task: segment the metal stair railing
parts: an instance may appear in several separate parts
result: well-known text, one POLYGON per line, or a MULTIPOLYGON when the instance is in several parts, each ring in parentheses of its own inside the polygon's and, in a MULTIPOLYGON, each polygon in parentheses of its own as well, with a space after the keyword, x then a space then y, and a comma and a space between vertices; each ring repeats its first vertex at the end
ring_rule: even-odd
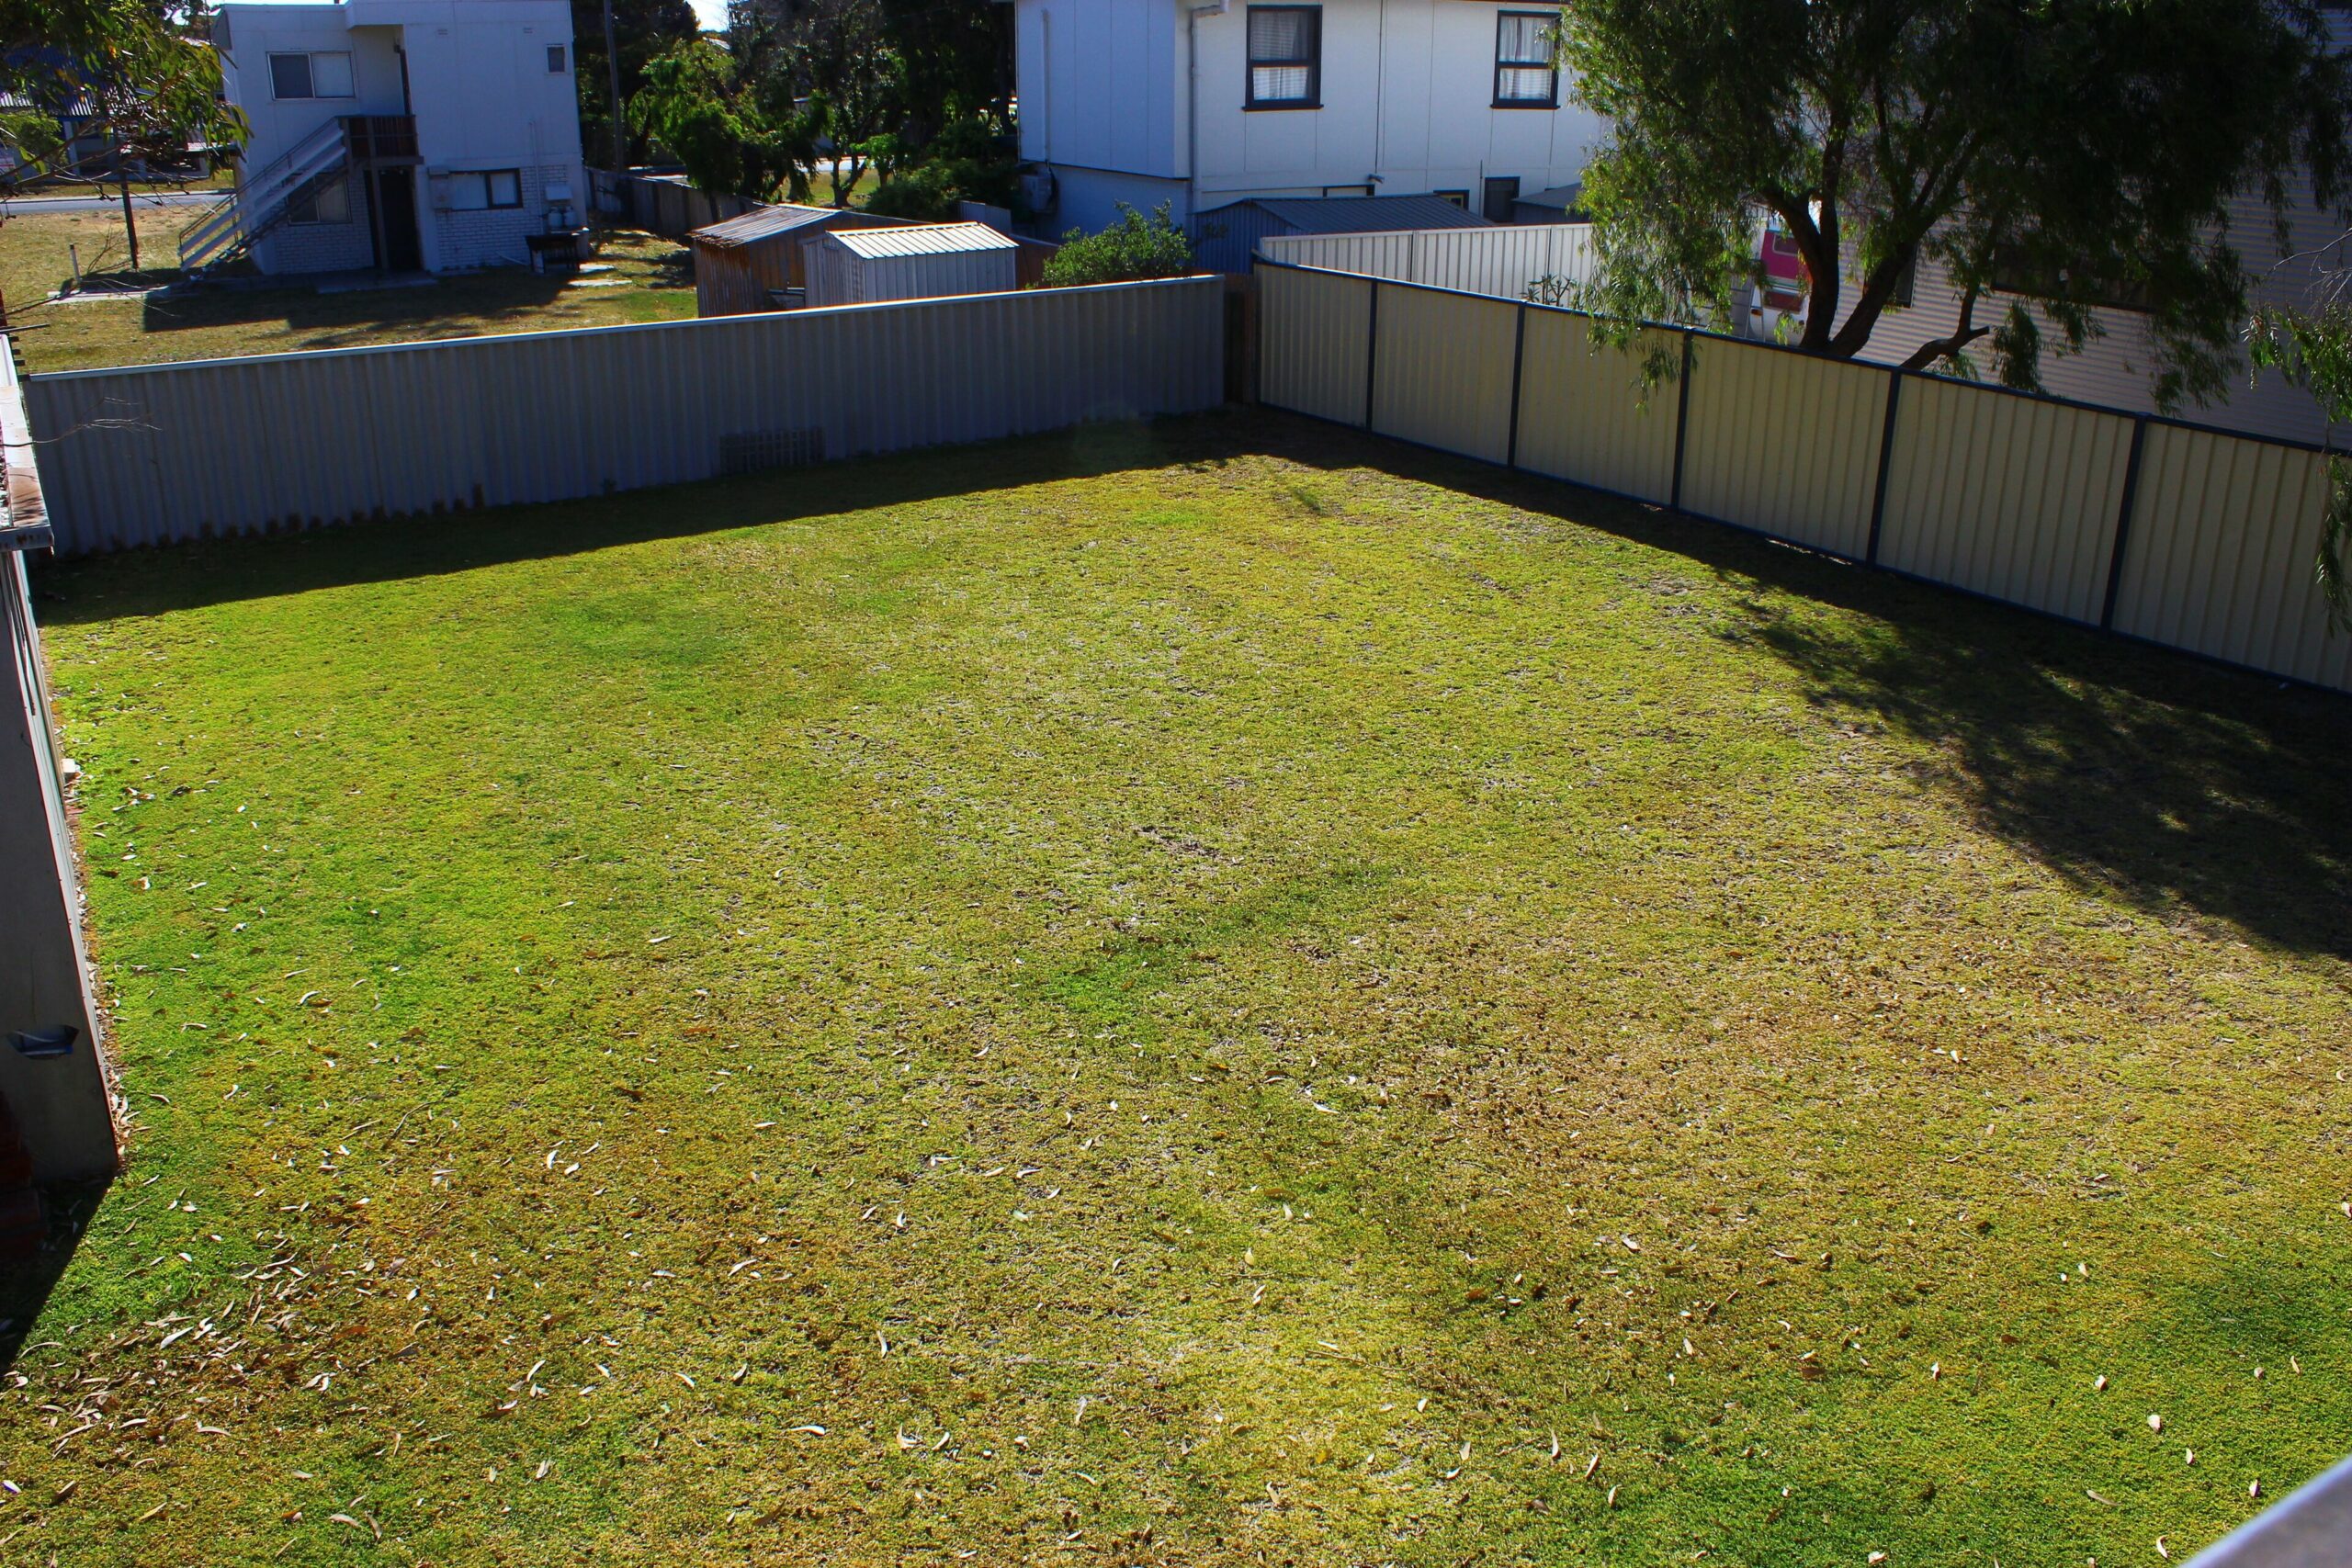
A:
POLYGON ((285 218, 289 198, 302 187, 346 163, 348 154, 345 127, 339 118, 326 123, 251 178, 241 181, 237 191, 181 233, 178 245, 182 268, 193 271, 215 266, 243 253, 254 242, 285 218))

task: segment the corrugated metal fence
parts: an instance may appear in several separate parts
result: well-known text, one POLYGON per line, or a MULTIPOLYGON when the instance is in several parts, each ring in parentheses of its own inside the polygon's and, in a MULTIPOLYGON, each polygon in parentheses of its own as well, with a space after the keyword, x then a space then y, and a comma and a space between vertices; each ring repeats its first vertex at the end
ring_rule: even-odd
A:
POLYGON ((1054 430, 1086 422, 1196 411, 1222 401, 1223 280, 1203 277, 40 376, 26 384, 57 549, 69 554, 214 536, 591 495, 799 462, 1054 430))
POLYGON ((1272 261, 1519 299, 1540 279, 1565 279, 1580 285, 1590 278, 1598 264, 1589 224, 1557 224, 1336 234, 1266 236, 1258 242, 1258 250, 1272 261))
POLYGON ((748 212, 762 204, 736 195, 703 191, 678 175, 652 175, 590 170, 594 209, 601 215, 667 238, 682 238, 690 231, 748 212))
POLYGON ((1261 259, 1261 394, 1266 403, 1669 506, 1844 557, 2262 671, 2352 691, 2352 635, 2332 635, 2313 566, 2329 486, 2329 458, 2320 449, 1701 333, 1653 328, 1646 346, 1679 355, 1683 374, 1643 397, 1634 356, 1592 344, 1588 319, 1576 311, 1261 259))

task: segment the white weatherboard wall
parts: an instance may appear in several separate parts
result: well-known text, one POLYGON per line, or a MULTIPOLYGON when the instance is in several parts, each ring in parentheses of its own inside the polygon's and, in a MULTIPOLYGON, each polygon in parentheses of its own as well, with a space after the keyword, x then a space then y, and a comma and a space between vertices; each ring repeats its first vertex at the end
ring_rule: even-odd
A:
POLYGON ((1247 6, 1238 0, 1221 11, 1172 0, 1017 0, 1016 52, 1023 159, 1051 167, 1060 188, 1056 226, 1099 230, 1114 220, 1116 199, 1144 209, 1168 200, 1177 220, 1250 196, 1409 195, 1456 189, 1478 210, 1487 177, 1517 177, 1525 195, 1577 181, 1604 130, 1597 115, 1569 104, 1564 81, 1559 107, 1494 107, 1498 19, 1504 11, 1545 12, 1544 4, 1499 5, 1477 0, 1324 0, 1319 108, 1247 108, 1247 6))
POLYGON ((694 480, 792 458, 839 457, 1206 409, 1223 400, 1223 283, 1203 277, 40 376, 26 386, 58 550, 71 554, 248 532, 575 497, 694 480))
POLYGON ((1845 557, 2270 673, 2352 692, 2352 635, 2332 632, 2312 569, 2330 484, 2327 456, 2301 446, 1860 364, 1815 359, 1781 347, 1655 328, 1640 349, 1690 347, 1689 375, 1645 393, 1631 354, 1591 345, 1589 319, 1575 311, 1339 273, 1261 263, 1259 384, 1265 403, 1654 502, 1845 557))

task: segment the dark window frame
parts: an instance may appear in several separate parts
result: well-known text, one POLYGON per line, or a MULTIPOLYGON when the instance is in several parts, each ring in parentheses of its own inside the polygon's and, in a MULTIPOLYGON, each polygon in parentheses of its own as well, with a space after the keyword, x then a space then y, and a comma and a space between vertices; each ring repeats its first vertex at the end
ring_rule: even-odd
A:
POLYGON ((1254 5, 1245 7, 1245 112, 1313 110, 1322 108, 1322 5, 1254 5), (1309 17, 1306 52, 1303 56, 1261 59, 1255 54, 1250 22, 1261 13, 1298 13, 1309 17), (1261 99, 1256 93, 1258 72, 1261 69, 1303 69, 1307 73, 1306 91, 1303 96, 1261 99))
POLYGON ((299 51, 268 51, 267 66, 271 79, 272 101, 279 102, 335 101, 356 98, 356 63, 354 51, 346 50, 299 51), (344 69, 349 83, 348 90, 339 93, 319 92, 315 61, 322 56, 340 56, 345 62, 344 69), (302 62, 303 92, 290 94, 281 91, 280 62, 296 60, 302 62))
POLYGON ((1435 189, 1430 194, 1439 199, 1449 203, 1465 211, 1470 210, 1470 190, 1459 188, 1435 189))
MULTIPOLYGON (((1994 292, 2045 300, 2063 300, 2067 298, 2068 268, 2053 272, 2049 265, 2030 258, 2021 245, 1996 245, 1993 252, 1988 288, 1994 292)), ((2154 310, 2144 286, 2092 276, 2076 302, 2087 307, 2145 314, 2154 310)))
POLYGON ((547 45, 548 70, 549 74, 566 74, 569 69, 569 47, 561 44, 547 45))
POLYGON ((1498 109, 1556 110, 1560 106, 1560 75, 1556 54, 1549 55, 1542 66, 1549 71, 1549 90, 1545 98, 1505 97, 1503 87, 1506 72, 1538 69, 1535 62, 1505 60, 1504 40, 1514 20, 1539 20, 1548 24, 1555 45, 1559 13, 1508 10, 1498 14, 1491 107, 1498 109))

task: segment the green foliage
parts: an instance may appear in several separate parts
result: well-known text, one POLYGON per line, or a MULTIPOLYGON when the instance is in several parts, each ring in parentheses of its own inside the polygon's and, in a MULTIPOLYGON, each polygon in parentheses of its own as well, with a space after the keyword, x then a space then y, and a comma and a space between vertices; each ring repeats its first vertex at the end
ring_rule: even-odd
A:
MULTIPOLYGON (((177 155, 192 139, 231 142, 244 133, 244 120, 223 98, 220 56, 162 6, 137 0, 0 0, 0 92, 19 100, 26 115, 51 118, 85 105, 90 111, 81 134, 103 138, 109 151, 142 155, 177 155)), ((29 135, 35 157, 0 183, 20 182, 55 170, 67 151, 51 127, 44 132, 18 122, 14 128, 29 135)))
POLYGON ((646 64, 643 86, 627 107, 631 124, 683 164, 690 180, 700 188, 768 201, 786 191, 797 200, 806 197, 805 167, 812 155, 814 117, 786 103, 779 108, 756 81, 745 82, 731 51, 710 39, 696 37, 673 45, 646 64))
MULTIPOLYGON (((604 21, 608 3, 619 62, 619 90, 625 106, 643 88, 648 63, 673 46, 695 37, 701 27, 688 0, 571 0, 574 70, 580 110, 582 141, 590 163, 601 164, 612 160, 612 88, 604 21)), ((650 140, 645 131, 630 123, 626 155, 629 164, 645 162, 650 140)))
POLYGON ((982 118, 967 117, 951 121, 928 145, 917 150, 897 136, 888 139, 890 157, 886 161, 882 149, 876 149, 875 165, 884 171, 883 184, 865 201, 867 210, 896 216, 922 219, 953 219, 960 201, 982 202, 1002 207, 1012 206, 1017 163, 1007 144, 982 118))
MULTIPOLYGON (((2335 271, 2323 286, 2323 299, 2303 306, 2277 308, 2256 314, 2248 342, 2256 366, 2277 370, 2314 395, 2332 430, 2352 413, 2352 304, 2342 292, 2352 284, 2352 275, 2335 271)), ((2314 576, 2328 602, 2332 631, 2352 634, 2352 461, 2337 455, 2330 460, 2330 495, 2313 565, 2314 576)))
POLYGON ((1813 283, 1803 349, 1849 358, 1864 347, 1908 268, 1924 256, 1946 267, 1964 299, 1961 330, 1922 349, 1915 366, 1951 359, 1988 336, 1999 376, 2011 385, 2037 386, 2042 352, 2076 352, 2098 330, 2093 310, 2122 291, 2146 302, 2159 354, 2158 400, 2166 407, 2223 390, 2245 310, 2245 276, 2226 233, 2230 198, 2251 190, 2282 211, 2302 170, 2313 200, 2332 202, 2343 183, 2347 102, 2346 66, 2327 52, 2319 9, 2304 0, 2046 0, 2029 6, 1957 0, 1568 0, 1563 9, 1563 61, 1613 130, 1584 178, 1605 265, 1590 299, 1623 335, 1642 319, 1727 325, 1739 280, 1751 276, 1758 217, 1775 217, 1798 244, 1813 283), (1994 326, 1975 321, 1978 299, 2017 273, 2049 279, 2047 297, 1994 326))
POLYGON ((1182 229, 1171 221, 1170 203, 1162 203, 1148 217, 1125 203, 1119 203, 1120 220, 1098 234, 1087 235, 1076 229, 1069 231, 1060 249, 1044 264, 1042 287, 1056 288, 1185 276, 1193 270, 1193 246, 1182 229))

